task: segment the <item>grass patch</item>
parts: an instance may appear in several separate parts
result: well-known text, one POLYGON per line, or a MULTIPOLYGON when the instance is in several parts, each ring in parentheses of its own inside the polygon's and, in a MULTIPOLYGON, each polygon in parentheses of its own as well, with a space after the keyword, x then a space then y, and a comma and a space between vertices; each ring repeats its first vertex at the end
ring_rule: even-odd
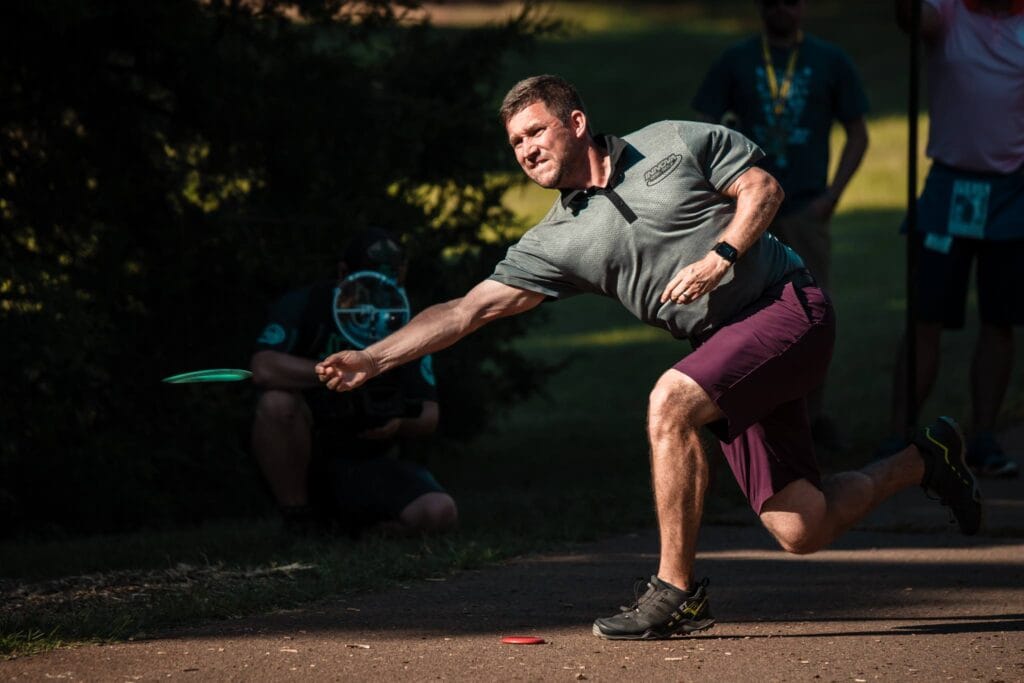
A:
POLYGON ((509 492, 477 490, 462 492, 452 487, 469 522, 462 531, 441 537, 404 538, 370 535, 359 540, 317 537, 300 539, 284 534, 275 521, 221 522, 168 534, 143 533, 81 539, 68 543, 6 543, 2 549, 4 558, 18 556, 20 569, 5 564, 0 589, 0 656, 23 656, 67 644, 133 639, 156 635, 175 626, 209 620, 223 620, 305 604, 326 597, 393 586, 424 578, 441 579, 456 571, 479 567, 523 554, 594 538, 596 531, 624 530, 651 523, 649 509, 641 506, 624 515, 615 497, 648 495, 640 478, 631 491, 627 485, 611 493, 586 480, 586 488, 577 488, 570 482, 554 483, 535 460, 527 467, 509 468, 509 492), (252 540, 248 547, 232 546, 238 536, 252 540), (126 553, 117 550, 124 543, 133 548, 126 553), (86 556, 73 556, 75 550, 86 550, 86 556))

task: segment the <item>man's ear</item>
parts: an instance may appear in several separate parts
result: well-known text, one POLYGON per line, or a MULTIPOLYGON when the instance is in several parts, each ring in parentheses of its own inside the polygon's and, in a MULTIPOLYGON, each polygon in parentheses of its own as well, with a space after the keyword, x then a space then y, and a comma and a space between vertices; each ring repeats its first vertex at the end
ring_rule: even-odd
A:
POLYGON ((337 265, 337 276, 339 281, 343 279, 348 275, 350 271, 347 264, 344 260, 340 260, 337 265))
POLYGON ((576 137, 580 138, 585 137, 588 133, 588 123, 586 115, 582 110, 573 110, 570 114, 569 119, 570 129, 576 137))

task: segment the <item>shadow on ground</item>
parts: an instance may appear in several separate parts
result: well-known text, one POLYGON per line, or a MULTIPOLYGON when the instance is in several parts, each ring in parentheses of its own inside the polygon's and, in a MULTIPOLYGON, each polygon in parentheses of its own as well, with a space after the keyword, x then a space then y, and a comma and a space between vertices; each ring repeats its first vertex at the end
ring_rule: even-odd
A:
MULTIPOLYGON (((774 625, 801 626, 792 634, 823 636, 848 634, 880 636, 1024 630, 1024 561, 1024 542, 969 539, 951 535, 902 535, 854 531, 833 549, 801 559, 778 551, 760 528, 712 526, 705 529, 698 572, 711 578, 710 591, 713 608, 720 621, 738 625, 737 637, 766 635, 763 627, 774 625), (742 624, 758 626, 745 633, 742 624), (863 625, 879 622, 877 630, 863 625)), ((653 573, 657 560, 657 542, 653 534, 638 534, 579 547, 575 552, 518 560, 505 567, 466 572, 458 576, 399 585, 372 595, 360 595, 240 623, 220 623, 187 632, 191 638, 319 631, 354 637, 369 632, 401 633, 409 637, 432 637, 569 628, 588 629, 594 617, 611 615, 618 605, 631 602, 634 576, 653 573)))

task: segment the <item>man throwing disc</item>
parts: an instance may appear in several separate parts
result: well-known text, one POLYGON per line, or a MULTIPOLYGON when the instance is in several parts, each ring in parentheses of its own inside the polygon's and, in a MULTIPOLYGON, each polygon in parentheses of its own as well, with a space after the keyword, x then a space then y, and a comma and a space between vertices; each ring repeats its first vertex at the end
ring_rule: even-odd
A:
POLYGON ((720 438, 726 459, 755 512, 785 551, 802 554, 820 550, 894 492, 919 484, 951 508, 964 534, 977 533, 981 516, 980 496, 972 475, 963 463, 963 439, 955 422, 942 417, 921 431, 907 449, 863 469, 822 480, 815 460, 805 397, 822 383, 831 357, 834 334, 833 306, 794 252, 765 232, 784 195, 773 177, 754 165, 763 152, 740 133, 716 125, 679 121, 658 122, 622 138, 592 133, 582 100, 570 83, 552 75, 521 80, 505 97, 500 113, 518 163, 534 182, 562 192, 545 218, 509 250, 492 275, 460 298, 425 309, 401 330, 361 351, 345 351, 327 357, 316 369, 330 390, 346 391, 385 371, 449 346, 490 321, 529 310, 543 302, 587 292, 616 298, 640 320, 691 341, 695 350, 661 376, 650 394, 648 433, 661 548, 659 568, 632 608, 594 622, 594 634, 608 639, 654 639, 706 629, 713 624, 705 582, 694 579, 696 544, 709 472, 697 430, 706 425, 720 438))

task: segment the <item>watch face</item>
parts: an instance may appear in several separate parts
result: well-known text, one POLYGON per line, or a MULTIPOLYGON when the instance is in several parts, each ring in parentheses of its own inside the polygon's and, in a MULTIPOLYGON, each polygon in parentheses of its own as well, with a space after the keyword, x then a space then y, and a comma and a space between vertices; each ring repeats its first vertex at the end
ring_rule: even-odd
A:
POLYGON ((737 259, 738 255, 738 251, 730 245, 724 242, 721 242, 715 245, 714 251, 727 260, 734 263, 737 259))

